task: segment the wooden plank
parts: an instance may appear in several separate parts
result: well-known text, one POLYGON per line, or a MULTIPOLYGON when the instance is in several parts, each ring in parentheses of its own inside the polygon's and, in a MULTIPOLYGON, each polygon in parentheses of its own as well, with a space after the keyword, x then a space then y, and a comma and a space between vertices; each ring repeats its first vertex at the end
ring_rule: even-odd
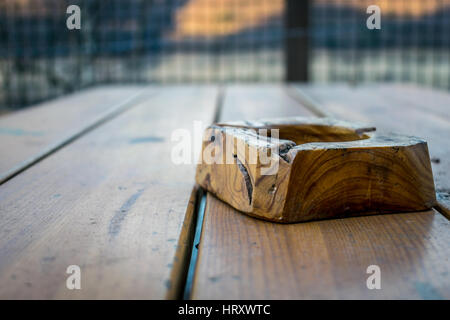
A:
POLYGON ((142 86, 110 86, 86 90, 78 93, 60 98, 0 117, 0 148, 2 155, 0 159, 0 184, 11 177, 36 162, 62 145, 70 142, 73 138, 97 125, 103 120, 120 112, 135 102, 142 91, 142 86))
POLYGON ((225 93, 226 98, 220 114, 220 120, 226 121, 243 120, 241 119, 254 120, 267 117, 294 116, 311 116, 314 114, 307 110, 300 108, 297 101, 292 97, 286 94, 284 86, 278 85, 266 85, 268 84, 258 85, 240 84, 229 86, 225 89, 225 93))
POLYGON ((384 85, 368 85, 353 87, 345 84, 337 85, 308 86, 304 85, 297 86, 297 93, 315 101, 316 107, 322 109, 324 113, 348 120, 363 121, 368 124, 376 126, 378 131, 393 131, 404 134, 417 136, 427 140, 431 158, 437 194, 443 210, 450 215, 450 147, 448 142, 450 135, 450 94, 442 91, 436 91, 429 89, 421 89, 415 86, 396 85, 392 86, 384 85))
POLYGON ((166 294, 166 299, 181 299, 184 292, 187 278, 193 243, 195 234, 196 222, 196 208, 198 200, 198 188, 196 185, 192 190, 188 205, 186 211, 183 224, 177 244, 177 249, 173 261, 172 270, 170 276, 170 285, 166 294))
POLYGON ((447 91, 426 87, 422 87, 412 84, 377 84, 377 90, 380 94, 392 97, 392 96, 402 100, 406 104, 410 107, 421 109, 426 112, 431 112, 450 120, 450 95, 447 91))
POLYGON ((437 299, 450 297, 449 260, 450 222, 437 212, 431 211, 416 213, 384 215, 339 219, 285 225, 261 221, 239 213, 213 196, 208 197, 193 294, 195 299, 406 299, 437 299), (379 265, 381 272, 381 290, 369 290, 365 284, 369 275, 366 271, 369 265, 379 265))
MULTIPOLYGON (((442 215, 433 210, 424 212, 360 217, 283 225, 257 220, 238 212, 209 194, 206 211, 192 295, 196 299, 261 299, 306 299, 323 298, 328 299, 341 298, 345 299, 418 298, 450 298, 449 232, 450 224, 442 215), (381 270, 381 290, 368 290, 365 282, 369 276, 366 272, 369 265, 378 265, 381 270)), ((227 108, 237 109, 244 104, 246 109, 242 116, 254 118, 267 116, 247 99, 245 104, 236 100, 230 101, 226 95, 223 114, 227 115, 227 108)), ((298 106, 291 112, 308 113, 298 106)), ((265 99, 262 91, 259 100, 265 99)), ((221 121, 230 120, 222 117, 221 121)))
POLYGON ((62 149, 0 186, 0 298, 120 298, 141 299, 162 298, 175 295, 172 288, 181 286, 171 280, 171 269, 176 259, 184 256, 176 243, 190 223, 185 218, 194 181, 195 164, 185 165, 175 165, 171 160, 172 147, 177 143, 171 141, 171 132, 180 128, 191 130, 195 119, 209 124, 213 118, 217 89, 213 87, 165 87, 157 88, 158 93, 62 149), (66 285, 66 268, 70 265, 78 265, 81 269, 81 290, 67 290, 66 285))

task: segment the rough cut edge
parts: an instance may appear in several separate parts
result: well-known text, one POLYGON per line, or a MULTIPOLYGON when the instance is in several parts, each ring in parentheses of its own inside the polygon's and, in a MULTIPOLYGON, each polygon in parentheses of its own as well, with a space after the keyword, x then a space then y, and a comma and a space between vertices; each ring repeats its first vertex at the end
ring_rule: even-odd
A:
POLYGON ((341 127, 349 129, 353 129, 355 133, 360 134, 365 132, 369 132, 376 131, 376 128, 362 123, 356 122, 351 122, 328 117, 323 118, 309 117, 285 117, 281 118, 273 118, 269 119, 267 118, 255 120, 222 122, 214 125, 221 126, 249 128, 258 129, 269 128, 273 128, 278 126, 293 125, 321 125, 328 126, 341 127))

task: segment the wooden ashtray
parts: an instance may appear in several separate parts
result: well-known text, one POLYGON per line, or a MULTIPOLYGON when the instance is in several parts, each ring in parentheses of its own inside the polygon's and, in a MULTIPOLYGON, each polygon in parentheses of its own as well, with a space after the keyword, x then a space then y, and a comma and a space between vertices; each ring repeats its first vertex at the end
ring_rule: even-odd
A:
POLYGON ((202 156, 197 168, 196 180, 199 185, 238 210, 252 216, 267 220, 287 223, 320 219, 384 213, 419 211, 431 208, 436 203, 433 178, 427 143, 419 138, 394 134, 377 135, 374 128, 364 127, 357 124, 326 118, 287 118, 267 120, 223 123, 214 125, 205 130, 202 147, 202 156))

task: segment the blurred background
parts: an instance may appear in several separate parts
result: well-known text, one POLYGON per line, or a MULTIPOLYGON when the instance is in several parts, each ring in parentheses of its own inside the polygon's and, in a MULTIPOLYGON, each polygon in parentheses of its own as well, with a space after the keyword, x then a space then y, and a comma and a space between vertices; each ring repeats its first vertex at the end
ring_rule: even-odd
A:
POLYGON ((0 0, 0 112, 6 112, 94 85, 116 83, 219 83, 242 82, 282 82, 289 81, 319 83, 328 82, 348 82, 354 84, 370 82, 406 82, 450 90, 450 0, 309 0, 47 0, 0 0), (81 9, 81 30, 68 30, 66 26, 66 7, 76 3, 81 9), (381 30, 370 30, 366 28, 367 7, 374 4, 381 8, 381 30))

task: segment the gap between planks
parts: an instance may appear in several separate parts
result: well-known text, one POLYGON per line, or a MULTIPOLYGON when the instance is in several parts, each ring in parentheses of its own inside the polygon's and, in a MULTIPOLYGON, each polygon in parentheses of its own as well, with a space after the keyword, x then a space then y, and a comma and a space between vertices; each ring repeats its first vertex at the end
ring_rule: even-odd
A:
POLYGON ((11 179, 57 151, 73 142, 84 135, 92 131, 108 121, 111 120, 155 93, 154 91, 149 92, 146 88, 142 90, 122 101, 90 122, 85 126, 69 134, 57 142, 45 148, 40 152, 15 166, 11 169, 0 174, 0 185, 11 179))
MULTIPOLYGON (((204 214, 206 209, 206 192, 196 184, 192 189, 183 224, 183 230, 179 238, 177 245, 177 249, 173 263, 173 267, 170 278, 171 280, 171 285, 165 297, 171 300, 186 300, 190 299, 195 276, 198 254, 198 246, 200 242, 203 229, 204 214)), ((222 112, 226 89, 224 86, 219 86, 215 106, 215 110, 213 119, 213 123, 218 122, 222 112)))

